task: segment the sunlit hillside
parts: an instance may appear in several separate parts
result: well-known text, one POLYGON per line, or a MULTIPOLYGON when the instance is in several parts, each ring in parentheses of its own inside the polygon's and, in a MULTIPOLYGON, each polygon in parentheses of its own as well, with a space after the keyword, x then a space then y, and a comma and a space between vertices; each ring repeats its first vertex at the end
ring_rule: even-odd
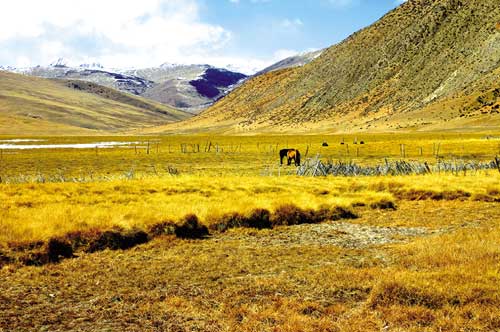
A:
POLYGON ((278 71, 255 77, 199 116, 178 126, 162 128, 156 131, 201 129, 238 132, 253 131, 373 131, 457 129, 483 129, 500 128, 499 70, 500 46, 500 7, 497 0, 473 0, 467 1, 445 0, 411 0, 390 12, 374 24, 352 35, 341 43, 326 50, 314 61, 303 67, 278 71), (480 96, 486 92, 486 99, 480 96))
POLYGON ((23 135, 74 134, 90 134, 102 132, 117 132, 129 129, 158 125, 187 118, 188 114, 168 107, 164 105, 93 84, 77 82, 56 81, 19 75, 0 71, 0 126, 0 134, 23 135))

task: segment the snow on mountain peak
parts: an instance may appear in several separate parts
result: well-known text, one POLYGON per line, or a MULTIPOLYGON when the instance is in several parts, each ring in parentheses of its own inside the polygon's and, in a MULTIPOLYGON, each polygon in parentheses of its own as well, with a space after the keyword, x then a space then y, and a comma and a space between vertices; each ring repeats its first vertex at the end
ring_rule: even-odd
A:
POLYGON ((63 58, 59 58, 55 61, 53 62, 48 66, 53 67, 68 67, 68 62, 63 58))
POLYGON ((95 62, 94 63, 90 63, 80 64, 79 67, 83 69, 104 69, 104 66, 99 63, 95 62))

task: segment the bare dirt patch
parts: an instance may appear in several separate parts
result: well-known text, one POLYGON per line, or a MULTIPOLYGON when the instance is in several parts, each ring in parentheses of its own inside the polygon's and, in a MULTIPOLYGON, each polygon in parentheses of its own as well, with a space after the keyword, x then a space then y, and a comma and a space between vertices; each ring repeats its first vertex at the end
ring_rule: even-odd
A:
POLYGON ((272 231, 260 232, 251 231, 247 232, 236 231, 221 235, 216 236, 216 241, 231 241, 238 240, 251 242, 259 246, 292 246, 315 245, 324 246, 335 245, 343 248, 356 249, 361 249, 376 245, 382 245, 407 241, 414 237, 432 234, 434 232, 422 227, 384 227, 355 224, 345 221, 343 222, 330 222, 319 224, 308 224, 289 227, 282 227, 276 228, 272 231))

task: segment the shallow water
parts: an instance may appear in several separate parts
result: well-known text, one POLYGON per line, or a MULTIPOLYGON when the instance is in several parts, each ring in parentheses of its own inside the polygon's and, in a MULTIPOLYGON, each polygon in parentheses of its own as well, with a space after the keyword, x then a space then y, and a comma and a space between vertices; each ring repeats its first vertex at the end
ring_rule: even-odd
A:
POLYGON ((9 139, 7 140, 0 140, 0 143, 15 143, 32 142, 40 142, 45 141, 47 140, 39 139, 9 139))
MULTIPOLYGON (((29 144, 0 144, 0 149, 18 150, 39 149, 84 149, 97 148, 110 148, 118 146, 127 146, 136 144, 140 144, 140 142, 98 142, 94 143, 86 143, 64 144, 39 144, 35 145, 29 144)), ((27 142, 27 140, 18 140, 15 142, 27 142)), ((10 140, 11 143, 15 140, 10 140)), ((32 142, 36 140, 30 140, 32 142)), ((0 141, 1 143, 6 141, 0 141)))

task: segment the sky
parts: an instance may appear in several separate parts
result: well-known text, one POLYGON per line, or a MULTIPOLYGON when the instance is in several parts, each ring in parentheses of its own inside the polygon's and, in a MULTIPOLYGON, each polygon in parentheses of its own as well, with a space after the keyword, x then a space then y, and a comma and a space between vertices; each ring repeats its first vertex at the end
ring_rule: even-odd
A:
POLYGON ((138 68, 153 67, 166 63, 193 64, 207 64, 235 69, 250 74, 294 54, 325 48, 337 43, 356 31, 372 23, 405 0, 139 0, 84 0, 80 1, 60 0, 4 0, 0 13, 0 65, 18 67, 47 65, 62 57, 70 66, 85 63, 99 63, 108 68, 138 68))

